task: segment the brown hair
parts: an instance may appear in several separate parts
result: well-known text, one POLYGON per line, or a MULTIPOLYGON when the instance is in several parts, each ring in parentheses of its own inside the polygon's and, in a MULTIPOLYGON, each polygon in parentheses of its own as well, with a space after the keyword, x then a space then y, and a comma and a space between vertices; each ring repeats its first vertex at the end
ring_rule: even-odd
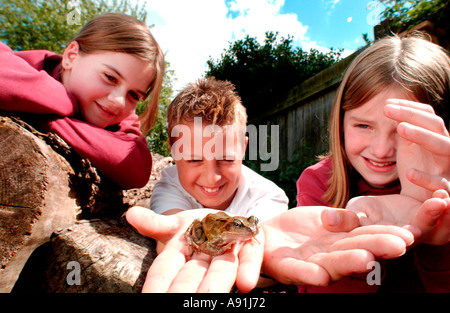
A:
POLYGON ((226 125, 237 124, 245 126, 247 122, 247 116, 245 108, 241 103, 241 99, 235 91, 235 86, 230 82, 216 80, 213 76, 205 79, 199 79, 197 82, 188 84, 186 88, 181 91, 171 103, 168 108, 167 113, 169 136, 173 127, 183 121, 193 121, 195 117, 202 117, 207 122, 213 125, 223 126, 226 125))
POLYGON ((421 36, 415 35, 407 38, 388 37, 378 41, 358 55, 348 68, 338 89, 333 105, 329 127, 330 143, 329 155, 332 159, 334 169, 328 182, 329 188, 322 198, 334 207, 345 207, 350 197, 351 175, 353 168, 346 156, 344 145, 343 129, 342 124, 345 111, 354 109, 364 104, 380 92, 391 86, 399 86, 412 95, 420 102, 430 104, 438 115, 443 118, 445 125, 449 125, 450 77, 450 60, 446 51, 440 47, 426 40, 421 36))
POLYGON ((150 98, 149 103, 145 111, 141 115, 139 119, 142 123, 141 128, 144 137, 155 123, 157 113, 159 97, 164 76, 164 68, 165 66, 164 55, 160 47, 152 35, 147 25, 133 17, 124 14, 116 13, 108 13, 96 17, 89 21, 71 41, 77 41, 80 47, 80 51, 87 54, 99 51, 111 51, 130 54, 135 56, 144 61, 152 63, 155 70, 155 77, 152 81, 148 89, 147 94, 150 98))

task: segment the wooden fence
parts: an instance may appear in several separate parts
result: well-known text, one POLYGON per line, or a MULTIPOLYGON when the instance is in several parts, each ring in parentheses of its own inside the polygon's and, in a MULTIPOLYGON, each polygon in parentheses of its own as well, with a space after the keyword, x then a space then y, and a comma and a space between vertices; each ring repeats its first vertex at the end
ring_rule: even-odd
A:
MULTIPOLYGON (((275 105, 271 111, 265 112, 262 116, 251 117, 249 122, 258 125, 278 125, 279 129, 278 147, 280 160, 293 161, 296 151, 305 146, 310 147, 316 155, 328 150, 328 125, 332 104, 338 87, 347 68, 351 62, 362 50, 359 50, 339 62, 315 75, 290 91, 284 100, 275 105)), ((414 32, 418 31, 427 33, 432 41, 450 51, 450 33, 448 24, 445 29, 437 28, 429 21, 425 21, 398 35, 402 37, 414 32)), ((374 37, 378 39, 391 34, 389 26, 380 24, 374 28, 374 37)))
POLYGON ((305 146, 311 148, 317 154, 327 150, 328 144, 328 138, 327 129, 332 105, 337 89, 348 66, 358 53, 358 51, 330 67, 318 73, 290 91, 285 99, 274 106, 272 110, 264 113, 264 115, 252 117, 249 122, 250 124, 261 125, 278 125, 279 129, 278 147, 280 160, 287 160, 291 163, 297 150, 305 146))

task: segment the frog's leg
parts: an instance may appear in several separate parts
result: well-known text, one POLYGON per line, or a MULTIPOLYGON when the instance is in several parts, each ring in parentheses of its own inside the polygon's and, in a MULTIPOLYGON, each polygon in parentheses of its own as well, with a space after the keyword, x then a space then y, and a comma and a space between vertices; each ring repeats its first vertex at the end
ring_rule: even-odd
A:
POLYGON ((215 256, 223 254, 229 250, 230 250, 233 244, 231 242, 224 244, 221 245, 221 241, 213 243, 207 242, 200 246, 200 251, 212 256, 215 256))
POLYGON ((199 251, 199 245, 206 241, 206 238, 203 231, 202 225, 199 219, 197 219, 193 221, 193 222, 188 228, 185 233, 185 239, 187 240, 187 244, 193 248, 191 255, 196 251, 199 251))

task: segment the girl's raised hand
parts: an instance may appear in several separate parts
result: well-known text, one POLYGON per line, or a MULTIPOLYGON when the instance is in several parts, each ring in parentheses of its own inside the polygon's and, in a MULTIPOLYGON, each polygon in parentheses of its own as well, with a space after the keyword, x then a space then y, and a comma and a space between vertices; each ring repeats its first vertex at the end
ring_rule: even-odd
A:
POLYGON ((412 101, 397 99, 389 99, 386 104, 384 111, 386 116, 398 122, 397 130, 400 137, 397 153, 397 165, 402 186, 402 194, 413 197, 422 202, 431 197, 432 193, 440 188, 450 193, 450 135, 442 118, 436 115, 432 107, 428 105, 412 101))

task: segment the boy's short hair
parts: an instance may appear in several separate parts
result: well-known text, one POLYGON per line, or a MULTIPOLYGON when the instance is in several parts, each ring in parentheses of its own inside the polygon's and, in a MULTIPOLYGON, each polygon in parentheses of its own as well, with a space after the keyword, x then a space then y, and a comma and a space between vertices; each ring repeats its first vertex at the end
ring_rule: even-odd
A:
POLYGON ((247 116, 245 107, 241 104, 241 99, 235 90, 235 86, 231 82, 217 80, 212 77, 198 79, 195 83, 191 83, 178 94, 168 107, 167 115, 169 136, 172 143, 171 131, 175 125, 185 122, 193 122, 195 117, 201 117, 203 122, 213 125, 221 126, 235 124, 241 125, 245 127, 247 122, 247 116))

